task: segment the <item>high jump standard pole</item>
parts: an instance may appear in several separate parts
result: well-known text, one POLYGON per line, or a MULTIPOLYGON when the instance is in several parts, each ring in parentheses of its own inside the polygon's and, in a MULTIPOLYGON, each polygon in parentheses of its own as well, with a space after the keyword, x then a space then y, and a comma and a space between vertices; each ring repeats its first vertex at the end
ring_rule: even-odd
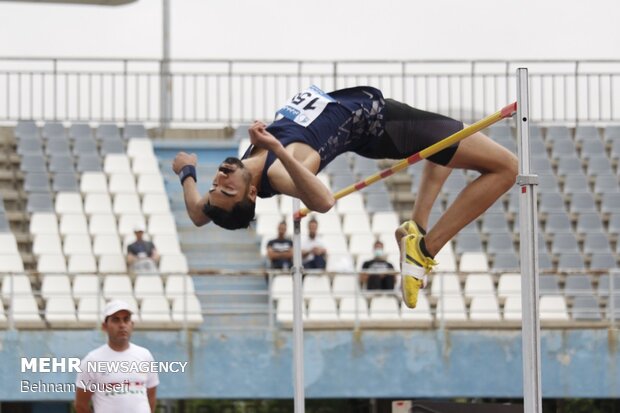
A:
MULTIPOLYGON (((303 320, 302 267, 301 238, 301 217, 296 217, 293 222, 294 231, 293 232, 293 266, 292 270, 293 274, 293 350, 294 364, 293 368, 294 380, 294 413, 305 413, 304 368, 304 352, 303 329, 303 320)), ((293 211, 298 211, 300 208, 300 200, 293 197, 293 211)))
POLYGON ((517 71, 517 121, 519 174, 517 180, 520 193, 519 200, 520 222, 520 254, 522 297, 522 331, 523 377, 524 413, 542 413, 541 375, 540 366, 540 339, 538 285, 539 268, 538 255, 538 230, 536 186, 538 182, 538 176, 530 173, 529 120, 529 97, 528 70, 520 67, 517 71))

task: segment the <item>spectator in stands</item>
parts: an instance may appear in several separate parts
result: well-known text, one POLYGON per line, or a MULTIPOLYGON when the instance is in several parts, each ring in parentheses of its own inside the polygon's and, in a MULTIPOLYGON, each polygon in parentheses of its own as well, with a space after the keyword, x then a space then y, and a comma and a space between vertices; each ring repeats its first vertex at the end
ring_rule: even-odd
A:
MULTIPOLYGON (((335 91, 328 94, 313 86, 296 95, 277 112, 278 117, 270 126, 257 120, 249 129, 251 145, 241 159, 228 158, 218 167, 210 191, 202 197, 196 186, 196 155, 179 152, 173 162, 173 169, 180 177, 189 216, 197 227, 212 221, 226 229, 247 228, 254 217, 256 198, 284 194, 299 198, 311 211, 326 212, 336 203, 333 194, 316 176, 332 159, 345 152, 353 152, 371 159, 404 159, 463 129, 463 123, 445 116, 416 109, 391 99, 384 99, 380 90, 364 86, 335 91)), ((436 264, 434 257, 460 230, 479 216, 501 196, 514 185, 518 171, 517 159, 514 154, 482 133, 477 132, 427 158, 411 218, 396 229, 395 236, 401 250, 401 264, 403 301, 411 308, 416 306, 419 289, 425 287, 427 275, 436 264), (468 184, 432 228, 427 227, 431 208, 453 167, 477 171, 482 175, 468 184)), ((508 115, 514 107, 503 109, 503 114, 508 115)))
POLYGON ((102 328, 108 336, 107 343, 88 353, 82 361, 76 381, 75 409, 77 413, 91 413, 90 402, 92 401, 94 413, 103 413, 130 412, 137 413, 154 413, 156 406, 156 389, 159 382, 158 374, 154 372, 117 372, 94 371, 87 368, 88 362, 144 362, 149 363, 155 361, 149 350, 130 342, 131 335, 133 330, 132 311, 125 301, 115 300, 108 303, 104 309, 102 328))
POLYGON ((287 229, 286 221, 281 221, 278 225, 278 233, 277 238, 268 241, 267 248, 267 255, 270 260, 270 268, 275 269, 288 269, 292 267, 293 249, 293 244, 291 239, 286 235, 287 229))
POLYGON ((136 273, 153 273, 157 272, 157 266, 160 256, 153 243, 144 239, 144 233, 145 229, 143 224, 139 223, 134 226, 134 232, 136 237, 136 241, 127 246, 127 262, 130 270, 136 273))
POLYGON ((383 274, 378 272, 383 271, 393 271, 394 269, 393 265, 386 260, 386 255, 384 251, 384 244, 378 240, 374 243, 373 252, 373 259, 365 261, 362 266, 362 270, 369 270, 373 273, 363 272, 360 273, 360 284, 368 290, 394 290, 395 282, 395 274, 383 274))
POLYGON ((318 221, 313 217, 308 220, 308 235, 302 239, 301 245, 303 265, 305 269, 325 269, 326 267, 327 252, 324 244, 320 237, 317 233, 318 229, 318 221))

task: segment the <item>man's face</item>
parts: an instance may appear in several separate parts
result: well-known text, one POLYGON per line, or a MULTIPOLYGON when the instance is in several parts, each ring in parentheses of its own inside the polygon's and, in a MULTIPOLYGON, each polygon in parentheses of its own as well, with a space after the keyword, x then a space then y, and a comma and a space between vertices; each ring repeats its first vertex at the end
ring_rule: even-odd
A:
POLYGON ((288 226, 284 223, 280 223, 278 226, 278 234, 280 238, 284 237, 286 233, 287 227, 288 226))
POLYGON ((142 231, 135 231, 134 234, 135 232, 136 239, 140 241, 141 240, 142 240, 144 232, 142 231))
POLYGON ((227 210, 231 210, 234 205, 248 196, 253 200, 255 200, 256 195, 250 184, 250 174, 240 160, 233 157, 229 157, 219 166, 213 180, 211 189, 209 191, 209 204, 227 210))
POLYGON ((133 323, 130 312, 125 310, 121 310, 107 317, 107 319, 103 324, 103 329, 108 335, 109 342, 118 346, 123 346, 129 342, 133 329, 133 323))
POLYGON ((309 236, 312 238, 313 238, 316 236, 318 228, 318 223, 315 221, 311 221, 308 225, 309 236))

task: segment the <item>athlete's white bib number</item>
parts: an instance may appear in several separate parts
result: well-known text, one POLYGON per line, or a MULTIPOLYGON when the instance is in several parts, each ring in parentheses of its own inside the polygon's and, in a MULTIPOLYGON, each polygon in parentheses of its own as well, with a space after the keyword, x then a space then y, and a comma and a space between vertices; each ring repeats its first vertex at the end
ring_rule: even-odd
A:
POLYGON ((329 103, 335 102, 335 100, 316 86, 312 85, 307 89, 297 94, 283 107, 277 111, 277 113, 305 127, 311 124, 322 112, 329 103))

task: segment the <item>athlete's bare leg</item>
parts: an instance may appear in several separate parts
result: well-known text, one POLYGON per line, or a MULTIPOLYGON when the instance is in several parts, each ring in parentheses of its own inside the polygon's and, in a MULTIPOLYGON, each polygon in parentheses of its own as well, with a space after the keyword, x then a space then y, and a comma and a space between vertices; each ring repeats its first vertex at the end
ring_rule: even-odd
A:
MULTIPOLYGON (((412 215, 413 220, 428 231, 424 239, 427 251, 433 256, 464 227, 483 213, 503 194, 513 186, 518 172, 518 161, 515 155, 483 134, 479 132, 462 141, 452 159, 445 168, 435 164, 425 167, 422 181, 412 215), (433 228, 428 228, 428 220, 431 208, 443 184, 450 173, 450 168, 475 170, 481 173, 480 177, 468 184, 440 218, 433 228)), ((400 238, 407 233, 400 229, 395 233, 400 246, 400 238)))

